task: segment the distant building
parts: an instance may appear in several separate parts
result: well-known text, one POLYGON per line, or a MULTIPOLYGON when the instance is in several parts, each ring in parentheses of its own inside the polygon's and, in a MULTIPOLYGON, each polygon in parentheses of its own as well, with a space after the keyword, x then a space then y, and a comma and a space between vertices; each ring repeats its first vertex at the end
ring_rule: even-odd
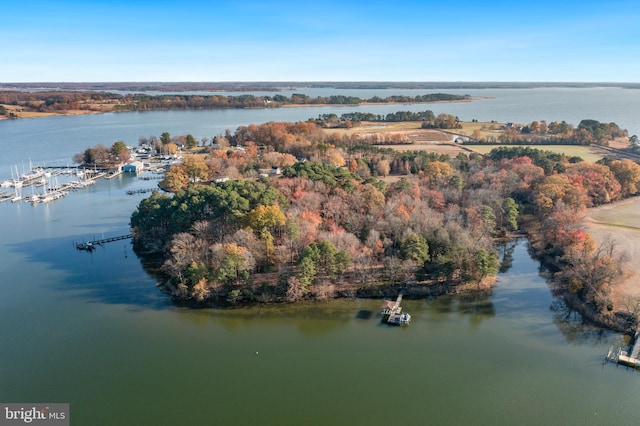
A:
POLYGON ((139 161, 134 161, 129 163, 128 163, 123 166, 122 167, 123 172, 126 172, 137 173, 143 170, 144 166, 143 162, 139 161))

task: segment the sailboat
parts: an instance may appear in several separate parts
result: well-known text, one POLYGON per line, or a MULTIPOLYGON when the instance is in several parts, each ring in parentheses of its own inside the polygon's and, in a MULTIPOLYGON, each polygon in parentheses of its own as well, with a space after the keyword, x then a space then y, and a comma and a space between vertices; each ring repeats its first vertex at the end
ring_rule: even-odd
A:
MULTIPOLYGON (((14 188, 22 188, 23 184, 23 182, 24 181, 20 180, 20 176, 18 171, 17 164, 15 167, 16 175, 16 176, 13 180, 13 184, 14 188)), ((13 177, 13 173, 12 171, 12 175, 13 177)))
MULTIPOLYGON (((14 203, 18 202, 24 198, 18 190, 19 188, 17 185, 15 188, 15 193, 14 197, 11 198, 11 202, 14 203)), ((22 186, 21 184, 20 187, 22 186)), ((20 183, 22 183, 21 181, 20 183)))
MULTIPOLYGON (((18 187, 22 186, 22 182, 14 176, 14 172, 13 168, 10 168, 12 177, 10 180, 6 180, 0 183, 0 187, 6 188, 11 187, 18 187)), ((17 171, 17 165, 16 167, 16 173, 17 171)))
MULTIPOLYGON (((44 171, 40 168, 36 168, 34 169, 30 158, 29 163, 29 171, 24 173, 20 177, 22 181, 26 182, 34 180, 39 178, 44 175, 44 171)), ((17 166, 16 168, 16 173, 17 171, 17 166)), ((23 164, 23 168, 24 170, 24 166, 23 164)))

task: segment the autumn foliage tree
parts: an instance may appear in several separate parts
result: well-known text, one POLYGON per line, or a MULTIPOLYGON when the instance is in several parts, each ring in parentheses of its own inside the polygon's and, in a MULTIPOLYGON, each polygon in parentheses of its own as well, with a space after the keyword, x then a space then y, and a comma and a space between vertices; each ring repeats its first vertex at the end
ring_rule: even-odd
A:
MULTIPOLYGON (((580 256, 611 269, 619 259, 592 256, 600 250, 580 224, 584 209, 636 193, 640 175, 637 164, 627 161, 610 161, 592 165, 560 154, 524 147, 500 147, 485 156, 460 154, 454 159, 441 154, 418 151, 397 151, 374 146, 357 138, 323 134, 315 123, 269 123, 241 127, 223 137, 231 146, 210 148, 206 156, 186 156, 183 164, 171 166, 160 186, 175 193, 171 196, 157 192, 142 201, 130 219, 137 246, 165 254, 165 284, 176 298, 203 303, 235 304, 252 301, 292 301, 308 298, 327 298, 334 294, 379 294, 398 284, 432 294, 450 291, 453 286, 465 283, 479 283, 496 274, 500 266, 495 237, 504 237, 515 231, 526 231, 533 250, 563 284, 562 288, 574 295, 597 294, 581 288, 596 288, 598 294, 606 294, 596 283, 610 278, 592 274, 592 280, 561 275, 568 268, 586 272, 587 265, 578 264, 580 256), (259 177, 257 170, 269 166, 284 167, 280 176, 259 177), (396 175, 392 183, 378 180, 377 176, 396 175), (230 181, 207 182, 221 176, 231 177, 230 181)), ((560 132, 562 124, 543 126, 541 122, 530 125, 530 133, 560 132)), ((581 300, 596 300, 591 296, 581 300)))

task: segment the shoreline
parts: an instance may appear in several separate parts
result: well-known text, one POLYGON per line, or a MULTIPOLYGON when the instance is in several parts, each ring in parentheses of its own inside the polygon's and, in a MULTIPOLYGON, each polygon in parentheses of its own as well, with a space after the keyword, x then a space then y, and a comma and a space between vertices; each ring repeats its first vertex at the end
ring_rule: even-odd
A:
POLYGON ((171 284, 158 280, 155 287, 169 297, 172 303, 178 306, 194 309, 216 308, 221 309, 232 309, 241 306, 258 306, 318 302, 333 300, 349 300, 360 299, 375 300, 395 298, 400 292, 404 293, 404 298, 410 300, 426 300, 445 296, 460 297, 486 294, 492 291, 497 282, 497 276, 486 277, 479 283, 448 284, 444 283, 408 283, 389 286, 381 285, 373 285, 365 288, 354 284, 346 284, 340 285, 330 284, 318 285, 330 291, 311 297, 305 297, 295 300, 288 300, 272 294, 260 295, 253 300, 247 300, 236 303, 232 303, 227 300, 228 294, 223 292, 214 297, 207 297, 202 300, 181 297, 174 292, 178 289, 171 284))

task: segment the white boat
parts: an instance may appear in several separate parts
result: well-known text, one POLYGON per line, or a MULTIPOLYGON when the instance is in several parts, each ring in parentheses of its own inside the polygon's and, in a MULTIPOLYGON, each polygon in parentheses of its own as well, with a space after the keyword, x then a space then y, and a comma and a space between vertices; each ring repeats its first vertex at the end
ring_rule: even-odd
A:
MULTIPOLYGON (((20 177, 17 166, 15 166, 15 168, 16 174, 14 179, 13 177, 13 187, 17 189, 20 188, 22 188, 23 184, 23 182, 24 181, 20 180, 20 177)), ((13 170, 12 172, 12 178, 13 176, 13 170)))
MULTIPOLYGON (((38 167, 39 168, 33 168, 31 160, 29 160, 29 171, 25 173, 18 177, 23 181, 29 181, 37 179, 43 176, 45 173, 43 169, 38 167)), ((17 167, 16 170, 17 172, 17 167)))

